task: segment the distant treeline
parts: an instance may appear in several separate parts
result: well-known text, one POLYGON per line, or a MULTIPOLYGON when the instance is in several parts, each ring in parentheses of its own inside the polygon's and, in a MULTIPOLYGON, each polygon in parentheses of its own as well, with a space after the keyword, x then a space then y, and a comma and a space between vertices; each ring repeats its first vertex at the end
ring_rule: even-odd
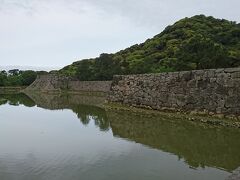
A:
POLYGON ((38 73, 44 73, 42 72, 37 72, 30 70, 22 71, 18 69, 12 69, 14 70, 4 71, 6 70, 0 71, 0 86, 27 86, 31 84, 36 78, 38 73))
POLYGON ((81 60, 63 68, 59 73, 66 75, 76 77, 80 80, 110 80, 116 74, 133 74, 154 73, 176 71, 191 70, 217 68, 238 67, 240 66, 240 24, 230 21, 222 19, 216 19, 212 17, 207 17, 203 15, 199 15, 189 18, 185 18, 168 27, 161 33, 141 44, 137 44, 114 54, 102 54, 99 58, 81 60))

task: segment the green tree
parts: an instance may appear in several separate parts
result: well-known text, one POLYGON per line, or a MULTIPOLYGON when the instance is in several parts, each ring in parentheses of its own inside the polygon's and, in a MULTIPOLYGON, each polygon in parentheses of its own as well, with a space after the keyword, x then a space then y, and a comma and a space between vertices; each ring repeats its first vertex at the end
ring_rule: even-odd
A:
POLYGON ((240 67, 240 24, 222 19, 216 19, 212 17, 207 17, 203 15, 198 15, 190 18, 185 18, 168 27, 162 32, 152 38, 147 40, 143 43, 137 44, 113 54, 101 54, 100 57, 77 62, 63 68, 59 73, 71 76, 76 76, 81 80, 110 80, 116 74, 133 74, 152 73, 187 70, 232 67, 240 67))
POLYGON ((203 37, 204 36, 198 35, 197 35, 186 41, 184 41, 182 46, 176 54, 178 59, 173 65, 174 69, 179 70, 183 70, 202 69, 217 68, 224 67, 228 67, 230 66, 229 62, 228 53, 224 47, 220 44, 214 43, 211 39, 203 37))
POLYGON ((10 75, 17 76, 19 73, 20 72, 19 69, 11 69, 13 70, 9 70, 8 72, 10 75))
POLYGON ((21 84, 24 86, 27 86, 33 83, 35 80, 37 76, 37 73, 33 71, 30 70, 22 72, 21 76, 22 82, 21 84))
POLYGON ((1 71, 0 74, 0 86, 5 86, 6 84, 7 79, 7 75, 6 71, 1 71))

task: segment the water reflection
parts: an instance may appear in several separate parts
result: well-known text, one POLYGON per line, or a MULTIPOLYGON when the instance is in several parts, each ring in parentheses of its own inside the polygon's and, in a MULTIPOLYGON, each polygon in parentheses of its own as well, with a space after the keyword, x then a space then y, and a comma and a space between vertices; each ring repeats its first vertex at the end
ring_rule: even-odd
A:
POLYGON ((5 95, 0 94, 0 105, 7 104, 16 106, 23 105, 29 107, 37 106, 46 109, 52 110, 69 109, 73 111, 78 117, 82 124, 88 125, 91 120, 94 120, 96 126, 100 127, 100 130, 105 131, 109 130, 110 124, 107 117, 105 110, 97 106, 104 102, 105 98, 100 96, 98 97, 85 96, 73 95, 48 94, 29 94, 27 95, 22 93, 20 94, 3 94, 5 95))
POLYGON ((7 104, 8 104, 12 105, 17 106, 21 104, 27 107, 32 107, 36 105, 36 103, 30 98, 26 95, 22 93, 20 94, 0 94, 0 105, 7 104))
POLYGON ((99 127, 100 130, 105 131, 111 130, 114 136, 136 142, 151 148, 170 153, 178 156, 179 160, 183 159, 191 168, 205 167, 216 167, 230 172, 240 166, 240 140, 239 142, 240 132, 238 129, 232 129, 221 127, 214 127, 176 119, 169 119, 165 117, 154 117, 142 114, 136 114, 127 112, 113 111, 106 111, 98 106, 104 102, 105 97, 96 97, 73 95, 33 95, 18 94, 20 95, 0 95, 0 105, 7 104, 7 103, 16 106, 21 104, 28 107, 37 106, 46 109, 54 110, 65 109, 70 109, 75 113, 82 124, 87 125, 93 120, 95 125, 99 127))
POLYGON ((91 120, 93 119, 95 123, 95 125, 99 127, 101 129, 99 130, 105 131, 109 130, 110 124, 107 117, 106 112, 101 108, 95 106, 85 105, 77 105, 72 107, 73 112, 75 112, 82 123, 82 124, 87 125, 88 125, 91 120))
POLYGON ((182 120, 176 120, 166 119, 159 117, 154 117, 142 116, 135 114, 113 112, 109 112, 108 116, 110 120, 112 130, 115 136, 128 139, 157 149, 175 154, 181 159, 183 158, 192 168, 203 167, 217 167, 221 169, 224 169, 230 172, 237 168, 240 164, 240 140, 239 142, 240 134, 239 129, 232 129, 221 127, 215 127, 182 120))

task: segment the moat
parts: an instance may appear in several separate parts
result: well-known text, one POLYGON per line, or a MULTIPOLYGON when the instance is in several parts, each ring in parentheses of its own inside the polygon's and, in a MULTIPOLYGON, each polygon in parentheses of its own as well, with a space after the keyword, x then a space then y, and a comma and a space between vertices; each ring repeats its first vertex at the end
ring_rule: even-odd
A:
POLYGON ((28 95, 22 94, 0 95, 0 180, 7 180, 77 180, 82 179, 123 180, 141 179, 155 180, 159 179, 170 180, 174 179, 183 180, 225 180, 236 169, 240 166, 240 129, 222 127, 171 118, 156 116, 152 117, 128 112, 105 109, 101 106, 106 98, 99 96, 61 95, 32 94, 28 95))

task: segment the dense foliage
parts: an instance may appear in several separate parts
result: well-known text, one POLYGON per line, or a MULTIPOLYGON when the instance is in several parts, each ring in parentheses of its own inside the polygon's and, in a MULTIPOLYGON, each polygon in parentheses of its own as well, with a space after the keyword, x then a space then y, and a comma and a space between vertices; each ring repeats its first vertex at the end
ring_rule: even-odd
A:
POLYGON ((21 71, 17 69, 12 69, 14 70, 9 70, 8 72, 4 71, 0 71, 0 86, 27 86, 31 84, 36 78, 37 76, 37 72, 29 70, 25 71, 21 71))
POLYGON ((214 68, 235 67, 240 66, 240 25, 235 22, 207 17, 203 15, 199 15, 191 18, 185 18, 168 27, 161 33, 141 44, 138 44, 114 54, 102 54, 99 58, 91 59, 81 60, 63 68, 60 73, 71 76, 74 76, 81 80, 110 80, 114 74, 130 74, 153 73, 174 71, 189 70, 214 68))

